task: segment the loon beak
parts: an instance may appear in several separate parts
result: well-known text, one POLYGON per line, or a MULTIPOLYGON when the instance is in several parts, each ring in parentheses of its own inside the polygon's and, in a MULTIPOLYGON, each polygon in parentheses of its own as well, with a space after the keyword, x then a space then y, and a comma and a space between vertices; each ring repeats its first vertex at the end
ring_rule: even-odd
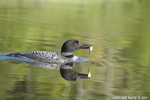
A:
POLYGON ((93 45, 83 44, 79 44, 81 45, 80 48, 83 49, 89 49, 91 45, 92 46, 93 45))
POLYGON ((93 49, 93 46, 91 45, 85 44, 81 44, 80 50, 81 49, 89 49, 89 53, 90 55, 93 49))
POLYGON ((80 79, 89 79, 91 76, 91 74, 88 68, 88 74, 82 74, 78 73, 78 76, 75 78, 80 79))

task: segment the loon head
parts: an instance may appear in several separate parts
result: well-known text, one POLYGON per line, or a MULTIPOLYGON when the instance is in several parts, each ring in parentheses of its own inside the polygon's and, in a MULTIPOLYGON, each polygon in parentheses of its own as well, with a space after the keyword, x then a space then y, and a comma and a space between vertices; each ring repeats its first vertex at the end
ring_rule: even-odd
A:
POLYGON ((63 56, 73 55, 73 51, 80 49, 89 49, 91 45, 86 44, 82 44, 77 40, 67 40, 63 45, 61 49, 61 52, 63 56))

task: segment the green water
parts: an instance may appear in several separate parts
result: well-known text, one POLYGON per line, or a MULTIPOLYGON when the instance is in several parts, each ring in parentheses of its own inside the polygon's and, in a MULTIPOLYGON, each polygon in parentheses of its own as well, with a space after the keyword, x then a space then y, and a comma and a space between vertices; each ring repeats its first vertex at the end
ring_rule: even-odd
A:
POLYGON ((88 59, 88 61, 83 63, 76 63, 72 70, 83 73, 87 73, 87 68, 90 68, 92 76, 90 79, 78 80, 74 82, 67 81, 62 78, 59 72, 59 69, 49 69, 39 68, 16 61, 0 61, 0 100, 110 100, 114 96, 143 96, 148 97, 143 100, 149 100, 150 96, 150 59, 150 10, 150 1, 146 0, 74 0, 76 1, 66 0, 63 1, 59 0, 10 0, 12 1, 0 0, 0 53, 16 52, 39 51, 55 51, 59 53, 62 45, 66 40, 73 39, 78 39, 81 43, 93 45, 94 49, 91 55, 88 55, 88 50, 79 50, 74 52, 75 55, 88 59))

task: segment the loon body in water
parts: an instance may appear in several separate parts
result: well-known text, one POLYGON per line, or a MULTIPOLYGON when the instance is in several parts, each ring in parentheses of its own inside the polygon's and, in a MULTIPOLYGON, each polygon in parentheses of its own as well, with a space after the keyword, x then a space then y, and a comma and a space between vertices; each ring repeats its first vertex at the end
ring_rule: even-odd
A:
POLYGON ((24 52, 20 52, 7 54, 7 56, 12 57, 16 57, 32 60, 33 62, 27 62, 27 63, 32 65, 40 67, 38 65, 34 65, 36 64, 34 63, 35 62, 41 63, 39 62, 43 63, 56 62, 60 63, 61 61, 61 63, 76 62, 82 62, 86 61, 83 57, 83 59, 80 57, 75 56, 73 53, 73 51, 80 49, 92 49, 89 51, 93 51, 91 50, 93 49, 91 45, 83 44, 82 44, 77 40, 69 40, 65 42, 62 46, 61 51, 61 56, 59 53, 52 51, 38 51, 24 52))

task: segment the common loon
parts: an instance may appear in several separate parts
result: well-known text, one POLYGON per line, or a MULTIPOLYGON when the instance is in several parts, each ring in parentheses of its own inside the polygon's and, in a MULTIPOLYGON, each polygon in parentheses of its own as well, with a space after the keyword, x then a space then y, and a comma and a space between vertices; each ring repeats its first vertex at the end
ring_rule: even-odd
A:
MULTIPOLYGON (((41 63, 39 62, 48 62, 46 63, 53 62, 60 62, 64 63, 71 62, 75 62, 76 60, 80 60, 81 57, 78 57, 73 54, 73 51, 80 49, 92 49, 90 50, 91 52, 93 48, 92 47, 92 45, 85 44, 81 44, 78 40, 68 40, 62 45, 61 52, 62 55, 59 54, 59 53, 52 51, 38 51, 24 52, 20 52, 7 54, 7 56, 14 57, 16 57, 28 59, 41 63)), ((30 62, 27 62, 30 64, 36 66, 34 63, 30 62)))

